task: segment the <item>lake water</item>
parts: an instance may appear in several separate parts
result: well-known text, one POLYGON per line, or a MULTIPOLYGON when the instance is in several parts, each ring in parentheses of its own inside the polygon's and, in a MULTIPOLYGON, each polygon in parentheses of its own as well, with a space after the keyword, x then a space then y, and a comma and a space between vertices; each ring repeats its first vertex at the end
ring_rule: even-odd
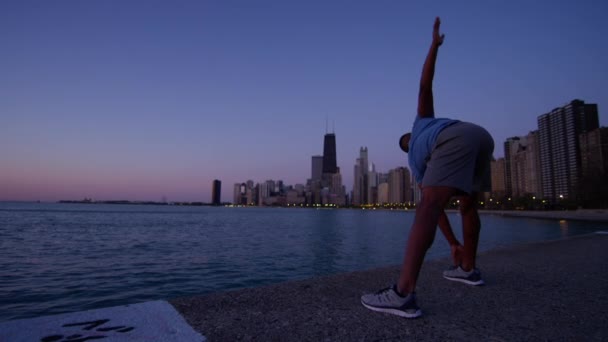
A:
MULTIPOLYGON (((414 216, 413 211, 353 210, 347 209, 333 210, 272 208, 185 207, 171 206, 27 203, 0 203, 0 321, 82 310, 257 286, 292 280, 399 264, 402 260, 406 238, 414 216)), ((606 224, 600 223, 514 218, 482 214, 481 251, 502 246, 553 239, 607 229, 606 224)), ((439 258, 449 256, 449 247, 439 231, 427 258, 439 258)), ((461 226, 458 213, 448 213, 449 218, 459 238, 461 226)))

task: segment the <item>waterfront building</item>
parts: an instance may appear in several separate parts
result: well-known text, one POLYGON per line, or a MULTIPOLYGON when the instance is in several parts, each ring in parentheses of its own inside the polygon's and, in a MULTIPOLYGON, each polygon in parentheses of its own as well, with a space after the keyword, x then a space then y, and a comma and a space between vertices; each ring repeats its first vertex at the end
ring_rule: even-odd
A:
POLYGON ((391 203, 402 203, 411 202, 412 200, 410 179, 411 179, 410 173, 408 168, 404 167, 399 167, 389 171, 388 176, 388 201, 391 203))
POLYGON ((305 203, 305 197, 295 189, 291 189, 286 192, 285 199, 286 197, 286 203, 289 205, 300 205, 305 203))
POLYGON ((284 184, 282 180, 278 180, 275 182, 275 186, 274 193, 277 195, 282 195, 284 192, 284 184))
POLYGON ((565 106, 556 108, 549 112, 538 117, 540 159, 541 173, 541 184, 543 197, 554 203, 563 200, 579 200, 579 189, 582 170, 581 163, 580 142, 579 138, 580 134, 589 132, 599 127, 597 104, 586 104, 580 100, 574 100, 565 106))
POLYGON ((506 139, 504 143, 505 174, 505 194, 512 197, 513 193, 512 160, 512 156, 516 153, 520 146, 520 137, 511 137, 506 139))
POLYGON ((243 183, 236 183, 234 184, 233 197, 233 204, 236 205, 243 205, 247 204, 247 184, 243 183))
POLYGON ((382 205, 385 204, 390 203, 389 198, 389 186, 388 182, 381 182, 378 186, 378 204, 382 205))
POLYGON ((414 203, 419 203, 422 197, 422 192, 419 187, 417 182, 416 182, 415 178, 412 173, 411 178, 411 180, 413 196, 414 203))
POLYGON ((320 181, 322 177, 323 169, 323 156, 317 156, 319 155, 315 156, 312 156, 311 175, 311 180, 316 181, 314 180, 320 181))
POLYGON ((509 138, 505 143, 505 174, 506 194, 515 198, 541 196, 541 192, 540 181, 541 177, 540 168, 540 157, 538 139, 538 131, 531 131, 527 136, 509 138))
POLYGON ((538 129, 530 132, 526 137, 525 158, 524 175, 525 175, 523 192, 534 197, 542 197, 541 178, 540 156, 539 135, 538 129))
POLYGON ((356 159, 356 163, 354 167, 354 181, 353 188, 352 205, 361 205, 367 203, 368 191, 368 152, 367 147, 361 147, 360 150, 359 158, 356 159))
POLYGON ((346 199, 345 190, 342 184, 342 179, 339 168, 337 165, 336 138, 335 133, 327 133, 324 137, 322 174, 321 177, 321 204, 332 204, 342 206, 346 204, 346 199))
POLYGON ((220 205, 221 203, 221 181, 216 179, 213 181, 212 188, 212 197, 211 201, 212 205, 220 205))
POLYGON ((378 175, 375 169, 375 164, 370 162, 370 167, 367 174, 367 184, 368 188, 367 193, 367 199, 366 204, 376 204, 378 199, 377 194, 378 179, 378 175))
POLYGON ((259 186, 258 201, 257 205, 260 206, 265 205, 265 200, 270 197, 271 193, 269 182, 268 180, 258 185, 259 186))
POLYGON ((491 161, 490 165, 491 171, 491 181, 492 197, 498 198, 502 198, 506 196, 506 185, 505 178, 506 180, 505 171, 505 158, 499 158, 499 159, 491 161))
POLYGON ((324 137, 323 159, 322 168, 322 173, 327 174, 333 174, 338 173, 337 161, 336 146, 336 137, 334 133, 327 133, 324 137))
POLYGON ((579 135, 579 140, 581 155, 581 200, 583 205, 587 207, 608 207, 608 182, 605 181, 608 179, 608 127, 602 127, 579 135))

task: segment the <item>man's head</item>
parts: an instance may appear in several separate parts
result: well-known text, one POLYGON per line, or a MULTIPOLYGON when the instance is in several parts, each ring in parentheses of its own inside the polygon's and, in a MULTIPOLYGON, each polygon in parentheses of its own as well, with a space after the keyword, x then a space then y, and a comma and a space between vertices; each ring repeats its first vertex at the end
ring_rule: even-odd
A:
POLYGON ((409 151, 409 144, 411 137, 411 133, 407 133, 403 135, 402 135, 399 141, 399 145, 402 150, 406 153, 410 152, 409 151))

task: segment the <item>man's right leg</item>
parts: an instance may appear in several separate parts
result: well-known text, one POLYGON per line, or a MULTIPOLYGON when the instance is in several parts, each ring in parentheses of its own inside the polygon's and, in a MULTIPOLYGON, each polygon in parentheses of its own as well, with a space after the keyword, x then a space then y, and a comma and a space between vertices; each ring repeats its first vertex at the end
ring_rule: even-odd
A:
POLYGON ((375 293, 366 294, 361 297, 361 303, 367 308, 371 310, 393 314, 408 318, 415 318, 421 316, 421 311, 416 303, 415 288, 419 272, 426 253, 434 238, 439 216, 450 197, 456 193, 456 189, 448 187, 424 187, 422 193, 422 199, 416 210, 415 220, 410 232, 398 284, 386 288, 375 293))

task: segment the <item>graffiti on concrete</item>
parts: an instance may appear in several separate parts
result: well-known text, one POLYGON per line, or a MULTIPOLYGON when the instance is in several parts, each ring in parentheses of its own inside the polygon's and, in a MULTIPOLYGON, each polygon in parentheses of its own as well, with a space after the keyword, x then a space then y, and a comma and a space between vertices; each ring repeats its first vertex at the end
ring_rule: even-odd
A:
POLYGON ((42 338, 39 342, 83 342, 92 340, 103 339, 110 336, 103 334, 98 334, 93 332, 99 332, 104 333, 111 332, 126 333, 135 329, 134 327, 128 327, 123 325, 115 326, 104 326, 104 324, 109 323, 111 319, 101 319, 99 320, 64 324, 61 326, 65 328, 78 327, 85 331, 81 334, 75 334, 73 333, 67 336, 63 335, 50 335, 42 338), (84 332, 90 332, 88 334, 84 332))

